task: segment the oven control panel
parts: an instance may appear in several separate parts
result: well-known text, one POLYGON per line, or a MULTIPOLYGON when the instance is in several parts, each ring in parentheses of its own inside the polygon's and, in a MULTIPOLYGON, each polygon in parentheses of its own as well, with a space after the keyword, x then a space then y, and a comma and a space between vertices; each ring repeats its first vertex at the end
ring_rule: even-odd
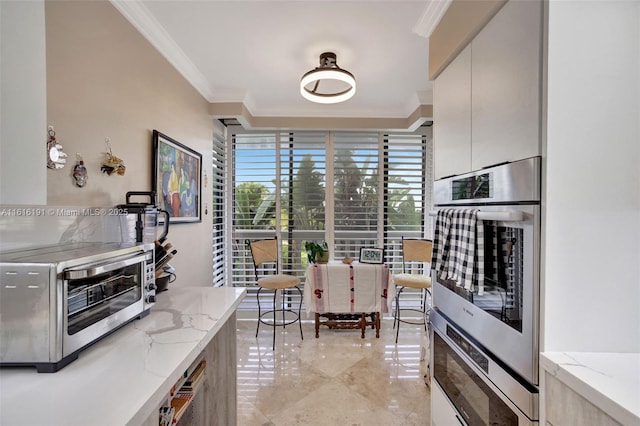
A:
POLYGON ((489 369, 489 363, 487 358, 464 338, 454 329, 449 325, 447 323, 446 330, 447 336, 451 338, 453 342, 473 360, 476 364, 478 366, 487 373, 489 369))
POLYGON ((152 258, 151 260, 147 261, 145 265, 145 276, 144 297, 145 309, 152 305, 156 300, 156 295, 155 272, 155 265, 152 258))

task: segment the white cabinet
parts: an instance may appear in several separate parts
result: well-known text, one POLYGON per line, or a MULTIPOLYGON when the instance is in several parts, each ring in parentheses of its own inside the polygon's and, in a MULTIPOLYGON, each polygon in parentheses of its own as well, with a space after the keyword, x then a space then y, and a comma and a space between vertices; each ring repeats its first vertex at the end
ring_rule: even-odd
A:
POLYGON ((44 155, 47 137, 47 95, 45 9, 45 0, 34 0, 23 2, 10 2, 0 1, 0 29, 1 51, 0 70, 0 101, 2 112, 0 116, 0 204, 22 204, 43 205, 47 203, 47 169, 44 155))
POLYGON ((434 100, 433 104, 434 126, 434 177, 438 179, 447 176, 461 174, 471 170, 471 45, 465 48, 437 78, 434 83, 434 100))
POLYGON ((434 81, 434 177, 438 179, 447 176, 464 173, 507 161, 514 161, 534 156, 541 155, 540 129, 541 125, 542 1, 512 1, 506 3, 485 27, 434 81))
POLYGON ((431 397, 431 426, 463 426, 466 424, 460 417, 438 384, 437 381, 432 378, 431 397))
POLYGON ((471 115, 472 119, 472 171, 506 161, 513 161, 540 155, 541 73, 541 63, 542 1, 509 1, 472 41, 471 93, 472 105, 471 115))

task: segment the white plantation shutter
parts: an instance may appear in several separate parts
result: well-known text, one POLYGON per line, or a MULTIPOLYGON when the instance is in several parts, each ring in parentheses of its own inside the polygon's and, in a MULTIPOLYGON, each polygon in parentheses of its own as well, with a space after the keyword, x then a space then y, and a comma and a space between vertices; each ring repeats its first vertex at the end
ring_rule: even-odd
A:
POLYGON ((386 260, 395 267, 401 259, 400 241, 403 236, 407 238, 422 238, 425 234, 425 222, 427 199, 426 189, 432 185, 427 179, 428 171, 425 161, 428 146, 425 135, 414 135, 391 134, 384 137, 385 175, 384 208, 385 226, 385 246, 388 255, 386 260))
MULTIPOLYGON (((386 261, 394 274, 402 271, 402 257, 401 238, 422 238, 430 236, 428 222, 428 211, 432 204, 431 200, 432 176, 432 146, 431 133, 430 129, 425 129, 419 134, 389 134, 384 136, 385 176, 384 209, 385 234, 384 243, 386 261)), ((401 295, 401 307, 406 308, 419 308, 422 300, 420 291, 412 289, 405 289, 401 295)), ((411 272, 429 274, 428 265, 424 265, 424 269, 411 272)))
MULTIPOLYGON (((213 168, 212 175, 205 177, 206 183, 202 191, 211 189, 212 193, 212 204, 210 209, 210 213, 212 218, 213 234, 213 285, 217 287, 224 285, 226 277, 225 274, 225 265, 226 221, 227 214, 224 209, 225 205, 225 174, 227 165, 225 147, 225 133, 224 129, 216 129, 213 140, 213 147, 212 158, 213 168)), ((208 206, 203 206, 202 209, 208 209, 208 206)))
POLYGON ((285 257, 283 261, 283 269, 302 278, 306 269, 307 261, 304 246, 305 241, 317 241, 326 239, 325 228, 326 211, 325 207, 326 161, 325 132, 320 132, 280 133, 280 148, 279 155, 281 191, 281 230, 282 241, 286 248, 285 257))
POLYGON ((357 258, 361 247, 382 247, 380 238, 382 212, 381 208, 380 185, 380 166, 379 162, 381 157, 380 140, 378 133, 349 133, 345 132, 333 134, 333 186, 334 258, 340 259, 346 256, 357 258))
MULTIPOLYGON (((276 164, 277 153, 276 148, 276 136, 272 133, 232 133, 231 138, 233 154, 232 217, 231 255, 232 263, 231 285, 236 286, 256 287, 255 273, 250 251, 246 242, 249 240, 275 237, 276 224, 276 198, 277 193, 276 164)), ((247 301, 255 302, 255 298, 248 296, 247 301)))

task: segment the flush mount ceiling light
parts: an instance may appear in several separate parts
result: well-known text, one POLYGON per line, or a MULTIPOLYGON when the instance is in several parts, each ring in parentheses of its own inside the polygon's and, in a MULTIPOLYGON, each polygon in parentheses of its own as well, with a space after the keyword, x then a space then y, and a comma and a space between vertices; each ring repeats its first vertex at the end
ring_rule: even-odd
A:
POLYGON ((327 104, 343 102, 349 99, 355 94, 356 88, 356 83, 353 74, 339 67, 336 60, 336 54, 332 52, 325 52, 320 55, 320 66, 304 74, 300 83, 300 91, 303 97, 314 102, 327 104), (324 89, 320 91, 321 83, 324 89))

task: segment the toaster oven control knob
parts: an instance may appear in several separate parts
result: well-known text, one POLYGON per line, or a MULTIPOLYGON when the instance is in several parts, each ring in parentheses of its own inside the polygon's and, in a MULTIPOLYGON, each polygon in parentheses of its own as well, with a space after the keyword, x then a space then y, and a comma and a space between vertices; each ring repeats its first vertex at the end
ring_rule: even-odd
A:
POLYGON ((157 287, 154 282, 152 282, 148 284, 147 289, 151 291, 156 289, 157 287))
POLYGON ((156 302, 156 298, 155 295, 149 295, 146 299, 146 303, 154 303, 156 302))

